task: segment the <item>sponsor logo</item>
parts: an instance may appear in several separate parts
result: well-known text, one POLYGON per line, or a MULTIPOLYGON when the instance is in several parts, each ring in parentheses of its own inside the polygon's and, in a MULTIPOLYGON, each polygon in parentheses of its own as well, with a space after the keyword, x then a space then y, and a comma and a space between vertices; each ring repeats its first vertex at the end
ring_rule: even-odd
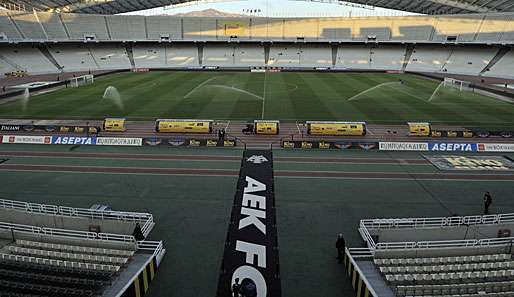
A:
POLYGON ((477 148, 479 152, 514 152, 514 143, 506 143, 502 144, 496 143, 479 143, 477 148))
POLYGON ((476 152, 477 150, 477 145, 474 143, 429 143, 428 145, 429 151, 450 151, 455 152, 453 151, 468 152, 476 152))
POLYGON ((189 140, 189 145, 192 146, 200 146, 201 144, 202 143, 198 140, 193 139, 189 140))
POLYGON ((153 146, 160 145, 162 143, 162 139, 160 138, 146 138, 144 141, 145 144, 148 145, 153 146))
POLYGON ((0 131, 19 131, 21 130, 21 126, 19 125, 1 125, 0 127, 0 131))
POLYGON ((425 156, 431 163, 441 170, 465 170, 504 171, 509 171, 514 170, 514 162, 511 161, 501 156, 457 156, 447 155, 437 156, 425 156))
POLYGON ((235 141, 227 140, 224 141, 224 146, 227 147, 234 147, 236 145, 235 141))
POLYGON ((376 148, 376 143, 360 143, 358 144, 361 149, 367 150, 371 150, 376 148))
POLYGON ((247 159, 247 162, 250 162, 256 164, 260 164, 266 162, 268 162, 268 159, 265 157, 261 155, 257 156, 258 155, 252 155, 251 157, 247 159))
POLYGON ((71 145, 78 145, 76 144, 83 145, 95 145, 96 143, 96 138, 92 137, 84 137, 64 136, 53 136, 51 142, 52 144, 71 145))
POLYGON ((97 145, 116 146, 141 146, 142 144, 142 138, 127 138, 107 137, 100 137, 96 138, 96 143, 97 145))
POLYGON ((380 150, 393 151, 428 151, 429 145, 428 147, 428 143, 410 142, 380 142, 379 144, 379 148, 380 150))
POLYGON ((168 143, 172 146, 181 146, 185 144, 185 140, 177 139, 172 139, 168 140, 168 143))
POLYGON ((205 145, 210 146, 216 146, 218 145, 218 141, 217 140, 213 140, 209 139, 208 141, 207 139, 207 144, 205 145))
POLYGON ((330 143, 324 142, 319 142, 319 148, 322 149, 330 149, 330 143))
POLYGON ((57 131, 57 127, 55 126, 45 126, 45 128, 44 128, 46 132, 53 132, 57 131))
POLYGON ((4 135, 2 139, 3 144, 4 143, 17 144, 51 144, 51 136, 36 136, 16 135, 17 136, 11 135, 4 135))
POLYGON ((352 143, 346 142, 338 142, 334 143, 334 146, 339 149, 348 149, 352 147, 352 143))
POLYGON ((311 142, 303 141, 301 143, 301 148, 306 149, 311 149, 313 145, 311 142))
POLYGON ((289 141, 284 141, 282 146, 284 147, 282 148, 294 148, 295 146, 295 142, 289 141))

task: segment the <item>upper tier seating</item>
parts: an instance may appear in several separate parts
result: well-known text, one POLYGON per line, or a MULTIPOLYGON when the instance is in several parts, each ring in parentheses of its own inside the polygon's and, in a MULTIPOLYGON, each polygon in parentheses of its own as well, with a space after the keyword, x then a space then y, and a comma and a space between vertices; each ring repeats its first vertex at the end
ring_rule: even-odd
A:
POLYGON ((37 18, 37 15, 33 12, 11 12, 10 14, 11 18, 19 29, 25 39, 36 39, 34 40, 48 39, 42 27, 37 18))
POLYGON ((141 41, 148 40, 156 41, 165 40, 247 40, 316 41, 320 40, 333 41, 429 41, 440 43, 454 40, 458 42, 514 42, 514 30, 513 13, 422 16, 371 17, 353 18, 200 18, 195 17, 116 15, 65 14, 35 13, 30 12, 19 15, 15 12, 2 12, 0 16, 0 33, 4 32, 9 39, 16 40, 28 39, 55 40, 69 39, 74 40, 83 40, 86 36, 101 40, 114 40, 118 41, 133 40, 141 41))

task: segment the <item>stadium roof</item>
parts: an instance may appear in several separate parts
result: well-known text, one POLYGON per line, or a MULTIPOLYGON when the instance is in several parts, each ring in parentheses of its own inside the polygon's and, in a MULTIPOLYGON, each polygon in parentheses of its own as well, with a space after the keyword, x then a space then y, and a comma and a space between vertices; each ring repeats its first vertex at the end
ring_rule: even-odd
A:
MULTIPOLYGON (((135 11, 181 3, 198 2, 197 0, 41 0, 37 1, 29 0, 0 0, 0 4, 8 8, 18 7, 26 10, 30 10, 34 9, 48 11, 74 12, 98 14, 112 14, 135 11)), ((367 5, 399 10, 427 14, 446 14, 469 13, 502 12, 514 12, 514 0, 348 0, 345 2, 350 2, 367 5)), ((309 1, 327 3, 341 3, 341 0, 296 0, 299 1, 309 1)), ((226 0, 203 0, 203 2, 222 2, 226 0)))

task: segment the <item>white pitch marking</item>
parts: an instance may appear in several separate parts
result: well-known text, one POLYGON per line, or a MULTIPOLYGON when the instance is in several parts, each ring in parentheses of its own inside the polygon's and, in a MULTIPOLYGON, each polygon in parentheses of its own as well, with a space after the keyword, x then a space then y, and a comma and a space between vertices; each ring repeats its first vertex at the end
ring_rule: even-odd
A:
POLYGON ((383 86, 385 86, 393 84, 400 84, 400 82, 386 82, 367 89, 355 95, 348 99, 346 100, 349 101, 356 100, 358 97, 371 91, 383 86))
POLYGON ((210 78, 199 84, 183 97, 185 99, 187 98, 197 90, 202 87, 209 82, 219 77, 217 76, 210 78))

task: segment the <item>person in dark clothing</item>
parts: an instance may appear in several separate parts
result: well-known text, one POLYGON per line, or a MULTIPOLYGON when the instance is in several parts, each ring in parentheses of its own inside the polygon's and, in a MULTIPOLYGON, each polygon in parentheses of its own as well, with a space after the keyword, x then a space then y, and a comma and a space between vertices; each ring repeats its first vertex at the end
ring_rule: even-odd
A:
POLYGON ((490 192, 487 191, 484 195, 483 199, 484 203, 484 214, 489 214, 489 208, 492 203, 492 195, 491 197, 490 192))
POLYGON ((257 289, 255 283, 252 281, 246 281, 244 285, 242 284, 241 292, 243 297, 256 297, 257 295, 257 289))
POLYGON ((336 242, 337 256, 337 258, 340 264, 342 262, 344 257, 343 256, 345 249, 345 241, 342 234, 339 234, 336 242))
POLYGON ((4 86, 3 85, 2 90, 5 94, 6 90, 6 87, 4 86))
POLYGON ((239 278, 237 278, 236 277, 235 282, 232 286, 232 289, 233 297, 240 297, 241 289, 241 285, 239 283, 239 278))
POLYGON ((142 231, 141 227, 139 223, 136 223, 136 225, 132 235, 133 235, 136 240, 136 241, 140 241, 145 239, 145 237, 142 231))

